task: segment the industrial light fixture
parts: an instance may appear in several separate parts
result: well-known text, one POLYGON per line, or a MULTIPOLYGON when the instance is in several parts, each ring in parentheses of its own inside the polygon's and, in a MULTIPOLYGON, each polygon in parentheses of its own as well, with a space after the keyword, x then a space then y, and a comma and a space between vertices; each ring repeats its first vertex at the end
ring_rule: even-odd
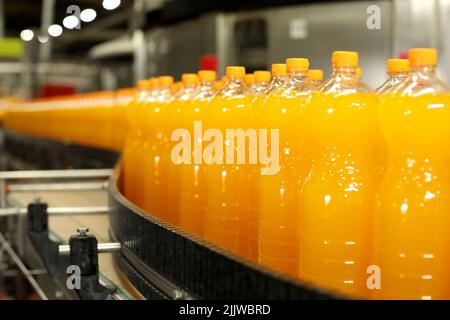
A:
POLYGON ((113 10, 119 7, 121 3, 121 1, 119 0, 103 0, 103 4, 102 2, 103 7, 107 10, 113 10))
POLYGON ((92 22, 96 18, 97 14, 95 10, 93 9, 87 8, 89 9, 83 9, 85 10, 81 11, 80 16, 81 21, 88 23, 88 22, 92 22))
POLYGON ((48 42, 49 38, 47 35, 39 35, 38 37, 38 41, 41 43, 45 43, 48 42))
POLYGON ((33 31, 29 29, 26 29, 22 31, 21 30, 20 37, 23 41, 31 41, 34 37, 34 33, 33 31))
POLYGON ((63 23, 64 27, 68 29, 73 29, 79 25, 80 21, 76 16, 72 15, 71 15, 64 18, 63 23))
POLYGON ((53 37, 59 37, 63 33, 63 29, 60 25, 56 24, 54 24, 48 27, 48 34, 53 37))

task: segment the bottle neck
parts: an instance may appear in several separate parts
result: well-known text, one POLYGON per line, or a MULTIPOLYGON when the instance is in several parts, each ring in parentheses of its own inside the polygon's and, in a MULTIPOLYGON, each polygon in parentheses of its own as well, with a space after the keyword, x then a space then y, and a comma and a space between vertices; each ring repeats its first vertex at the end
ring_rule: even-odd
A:
POLYGON ((207 89, 212 89, 214 86, 214 82, 206 81, 200 83, 200 89, 204 90, 207 89))
POLYGON ((408 72, 393 72, 388 74, 389 76, 389 78, 394 79, 404 79, 408 76, 408 72))
POLYGON ((357 74, 357 68, 355 67, 334 67, 332 76, 338 76, 338 75, 351 77, 355 76, 356 78, 357 74))
POLYGON ((416 66, 411 66, 410 68, 410 72, 413 73, 419 73, 430 76, 435 76, 436 74, 436 67, 432 65, 428 66, 420 66, 422 67, 416 66))
POLYGON ((307 71, 288 71, 287 75, 288 79, 288 83, 291 85, 295 85, 299 83, 303 83, 307 81, 308 80, 308 76, 307 71))
POLYGON ((197 86, 194 84, 185 84, 184 87, 185 90, 195 90, 197 86))

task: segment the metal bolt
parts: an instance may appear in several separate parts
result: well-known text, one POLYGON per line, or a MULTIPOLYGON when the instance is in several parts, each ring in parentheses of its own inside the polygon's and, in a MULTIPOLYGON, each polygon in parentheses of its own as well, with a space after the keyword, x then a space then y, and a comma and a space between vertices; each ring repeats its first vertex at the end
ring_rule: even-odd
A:
POLYGON ((78 228, 77 231, 78 232, 80 236, 86 236, 86 235, 89 231, 89 229, 87 228, 78 228))
POLYGON ((181 300, 183 297, 183 293, 182 291, 178 289, 174 289, 172 293, 173 299, 176 300, 181 300))

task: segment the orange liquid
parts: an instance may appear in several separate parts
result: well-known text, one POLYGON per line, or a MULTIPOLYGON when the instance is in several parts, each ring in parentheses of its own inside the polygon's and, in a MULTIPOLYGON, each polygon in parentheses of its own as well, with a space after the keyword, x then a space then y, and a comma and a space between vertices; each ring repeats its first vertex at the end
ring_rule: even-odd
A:
MULTIPOLYGON (((215 244, 247 258, 250 252, 249 231, 250 199, 250 164, 213 164, 208 166, 206 175, 207 183, 207 200, 205 216, 205 238, 215 244)), ((216 96, 208 106, 207 128, 215 128, 222 132, 224 146, 226 142, 225 132, 227 128, 231 129, 240 128, 246 130, 249 126, 251 115, 251 98, 244 95, 233 95, 228 97, 216 96)), ((226 151, 224 147, 222 160, 225 161, 226 151)), ((205 142, 204 153, 210 142, 205 142)), ((249 150, 241 150, 247 154, 249 150)))
POLYGON ((374 196, 381 173, 380 160, 377 158, 380 152, 379 142, 380 138, 376 117, 378 102, 377 96, 369 93, 327 94, 319 92, 313 94, 313 99, 307 111, 311 124, 314 152, 311 172, 302 188, 300 214, 300 251, 299 264, 300 278, 331 289, 353 296, 362 297, 367 296, 366 285, 367 274, 366 270, 370 263, 371 242, 374 196))
MULTIPOLYGON (((179 225, 182 229, 198 236, 203 237, 204 233, 205 206, 206 204, 206 164, 195 164, 194 161, 198 152, 200 157, 203 155, 191 144, 191 158, 192 164, 184 164, 180 165, 180 184, 182 191, 180 195, 180 202, 179 225)), ((180 115, 183 120, 183 128, 189 129, 192 142, 194 135, 194 121, 202 121, 204 120, 209 100, 201 100, 191 101, 185 104, 180 115)), ((203 145, 202 141, 193 142, 203 145)))
POLYGON ((264 127, 270 129, 279 129, 280 142, 279 149, 279 162, 280 170, 272 175, 260 175, 258 187, 259 199, 258 207, 259 225, 259 262, 286 274, 298 277, 298 194, 300 187, 306 176, 311 165, 311 153, 308 139, 305 133, 306 122, 305 117, 306 106, 311 95, 306 93, 301 95, 296 91, 289 92, 282 90, 270 96, 261 108, 261 117, 264 127))
POLYGON ((387 166, 383 182, 378 194, 377 213, 374 247, 374 263, 381 267, 381 290, 373 290, 374 298, 391 299, 450 299, 450 233, 448 229, 450 222, 450 153, 448 145, 450 134, 450 94, 427 94, 416 97, 401 97, 388 95, 380 107, 380 121, 388 148, 388 157, 387 166))
MULTIPOLYGON (((132 202, 138 205, 140 204, 138 193, 143 193, 142 189, 138 189, 138 168, 140 168, 138 161, 137 162, 139 144, 141 143, 142 130, 139 126, 138 118, 140 105, 140 102, 137 96, 130 104, 127 109, 127 115, 126 119, 128 124, 128 132, 125 145, 123 152, 124 195, 132 202)), ((140 180, 141 180, 143 185, 142 176, 140 180)))
POLYGON ((140 158, 142 177, 144 181, 142 190, 143 194, 142 200, 144 209, 148 212, 166 221, 171 221, 170 216, 166 209, 166 200, 167 195, 164 187, 167 180, 167 173, 163 164, 170 160, 170 154, 167 154, 167 146, 168 140, 165 129, 166 124, 167 110, 169 106, 169 101, 154 101, 143 105, 143 118, 144 120, 142 158, 140 158))

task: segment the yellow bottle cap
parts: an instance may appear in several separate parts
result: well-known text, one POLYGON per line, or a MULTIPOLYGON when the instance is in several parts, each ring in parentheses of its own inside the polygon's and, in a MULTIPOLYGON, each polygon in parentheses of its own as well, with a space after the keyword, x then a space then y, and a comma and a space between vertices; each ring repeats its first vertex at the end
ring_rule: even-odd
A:
POLYGON ((308 70, 309 66, 309 60, 305 58, 287 58, 286 61, 286 67, 288 72, 305 72, 308 70))
POLYGON ((388 74, 396 73, 401 72, 408 72, 409 70, 409 61, 406 59, 388 59, 387 62, 387 70, 388 74))
POLYGON ((427 66, 432 66, 436 65, 437 61, 437 50, 432 48, 413 48, 408 51, 408 55, 409 65, 412 66, 416 67, 427 66))
POLYGON ((273 77, 274 76, 285 76, 286 74, 286 64, 272 64, 272 68, 271 68, 273 77))
POLYGON ((362 69, 359 67, 356 68, 356 73, 358 78, 362 78, 362 69))
POLYGON ((323 80, 323 71, 320 69, 310 69, 308 72, 308 78, 312 81, 317 81, 319 82, 323 80))
POLYGON ((269 82, 271 78, 271 73, 268 71, 263 70, 259 70, 254 72, 254 75, 256 83, 267 82, 269 82))
POLYGON ((245 78, 245 83, 248 85, 254 84, 255 82, 255 78, 254 74, 246 74, 244 80, 245 78))
POLYGON ((179 90, 183 89, 184 85, 181 81, 178 81, 173 84, 172 83, 171 90, 171 91, 175 93, 176 92, 181 91, 179 90))
POLYGON ((159 85, 159 79, 157 78, 150 78, 148 81, 150 82, 151 88, 157 88, 159 85))
POLYGON ((200 79, 200 81, 205 82, 210 82, 215 81, 216 77, 216 73, 215 71, 205 70, 201 70, 198 72, 198 76, 200 79))
POLYGON ((159 82, 160 86, 165 87, 171 87, 174 82, 174 80, 172 76, 162 76, 160 77, 159 78, 159 82))
POLYGON ((137 83, 137 88, 141 90, 144 90, 151 89, 151 85, 149 80, 139 80, 137 83))
POLYGON ((131 96, 135 95, 136 91, 136 89, 134 88, 122 88, 117 90, 116 93, 119 96, 131 96))
POLYGON ((358 65, 358 53, 353 51, 334 51, 332 55, 332 61, 333 67, 357 67, 358 65))
POLYGON ((245 76, 245 67, 239 66, 228 66, 226 70, 226 76, 229 78, 244 78, 245 76))
POLYGON ((186 73, 182 74, 182 83, 185 85, 194 84, 194 85, 198 84, 199 80, 197 74, 193 73, 186 73))
POLYGON ((218 91, 222 89, 224 87, 225 83, 225 82, 221 80, 219 81, 215 81, 214 84, 214 90, 218 91))

